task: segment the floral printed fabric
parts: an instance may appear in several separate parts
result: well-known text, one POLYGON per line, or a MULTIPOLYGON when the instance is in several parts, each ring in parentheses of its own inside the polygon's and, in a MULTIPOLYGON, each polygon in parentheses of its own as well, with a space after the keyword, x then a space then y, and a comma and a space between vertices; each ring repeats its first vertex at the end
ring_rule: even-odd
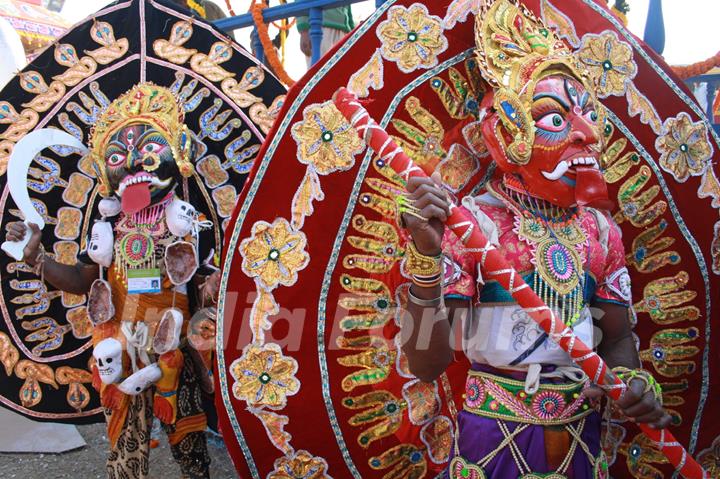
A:
MULTIPOLYGON (((618 302, 624 304, 629 302, 610 288, 606 280, 625 267, 625 256, 620 229, 606 213, 601 213, 607 222, 607 227, 601 227, 594 213, 587 210, 581 213, 580 219, 582 227, 589 239, 584 256, 584 266, 598 285, 593 300, 618 302)), ((478 280, 482 279, 478 274, 478 266, 473 256, 466 251, 460 241, 450 231, 446 231, 443 246, 443 250, 446 257, 445 266, 445 297, 457 297, 478 300, 479 285, 478 280)), ((496 206, 481 202, 476 198, 479 208, 495 222, 499 235, 499 251, 521 275, 534 271, 532 247, 519 239, 515 231, 515 219, 513 213, 503 206, 496 206)), ((461 206, 466 213, 472 217, 467 209, 461 206)))

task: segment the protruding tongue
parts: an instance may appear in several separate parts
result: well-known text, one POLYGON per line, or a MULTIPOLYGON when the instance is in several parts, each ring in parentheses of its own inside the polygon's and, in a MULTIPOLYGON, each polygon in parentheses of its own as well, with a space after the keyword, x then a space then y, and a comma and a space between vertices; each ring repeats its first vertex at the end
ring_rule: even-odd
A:
POLYGON ((150 183, 142 182, 126 186, 122 194, 121 201, 122 211, 127 214, 133 214, 149 206, 151 201, 150 188, 150 183))
POLYGON ((607 185, 601 171, 594 167, 576 166, 576 178, 575 195, 576 201, 579 206, 586 206, 606 210, 612 209, 613 204, 608 195, 607 185))

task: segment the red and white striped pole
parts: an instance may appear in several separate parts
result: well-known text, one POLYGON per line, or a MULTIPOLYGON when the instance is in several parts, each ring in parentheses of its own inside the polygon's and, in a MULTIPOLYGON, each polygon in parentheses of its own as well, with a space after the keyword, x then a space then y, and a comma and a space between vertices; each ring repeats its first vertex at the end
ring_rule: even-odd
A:
MULTIPOLYGON (((453 205, 446 225, 463 243, 478 261, 485 277, 494 279, 509 292, 518 304, 548 335, 556 343, 569 354, 575 363, 597 384, 603 387, 612 398, 618 400, 624 393, 627 387, 607 366, 600 356, 578 338, 570 327, 565 325, 525 282, 498 250, 492 246, 470 218, 460 209, 453 205)), ((354 94, 345 88, 341 88, 334 96, 334 102, 337 108, 385 163, 406 179, 415 176, 427 177, 424 171, 413 162, 381 127, 373 120, 354 94)), ((660 430, 654 429, 645 424, 638 424, 647 437, 653 440, 674 467, 687 479, 704 479, 708 477, 706 473, 667 429, 660 430)))

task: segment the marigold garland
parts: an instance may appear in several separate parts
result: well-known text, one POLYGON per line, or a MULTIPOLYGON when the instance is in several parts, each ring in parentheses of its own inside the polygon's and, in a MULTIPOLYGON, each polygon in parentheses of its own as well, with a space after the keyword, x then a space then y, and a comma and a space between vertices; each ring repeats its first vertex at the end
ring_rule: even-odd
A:
POLYGON ((251 6, 251 13, 258 32, 258 35, 268 62, 280 81, 290 88, 296 82, 289 76, 281 62, 273 45, 268 30, 268 25, 264 23, 262 12, 267 6, 264 2, 256 0, 251 6))
POLYGON ((683 66, 674 66, 672 67, 674 71, 681 79, 686 80, 692 77, 704 74, 716 67, 720 67, 720 51, 713 56, 703 61, 683 66))

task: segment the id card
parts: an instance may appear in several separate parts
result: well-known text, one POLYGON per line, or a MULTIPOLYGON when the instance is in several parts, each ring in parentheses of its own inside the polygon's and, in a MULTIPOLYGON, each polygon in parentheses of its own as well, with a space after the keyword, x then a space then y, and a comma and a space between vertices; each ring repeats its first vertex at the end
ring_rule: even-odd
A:
POLYGON ((161 274, 160 269, 128 269, 127 274, 128 294, 136 294, 157 293, 161 293, 161 274))

